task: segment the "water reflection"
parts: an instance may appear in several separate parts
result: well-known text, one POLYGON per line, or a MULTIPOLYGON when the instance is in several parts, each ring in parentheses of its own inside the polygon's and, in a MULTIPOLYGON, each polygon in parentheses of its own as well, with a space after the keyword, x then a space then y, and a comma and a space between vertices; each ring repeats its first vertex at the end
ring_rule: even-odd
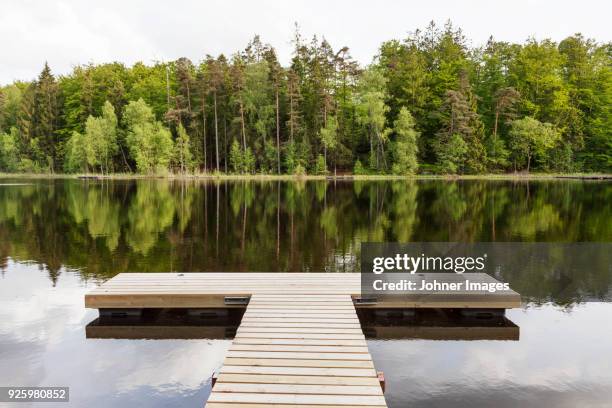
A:
POLYGON ((480 317, 463 316, 459 310, 443 309, 396 309, 384 310, 360 309, 358 313, 362 328, 367 339, 378 340, 404 339, 445 340, 507 340, 518 341, 520 337, 520 329, 517 325, 502 314, 480 317))
MULTIPOLYGON (((488 241, 592 241, 607 242, 612 241, 612 198, 612 183, 569 180, 527 181, 374 181, 248 182, 139 180, 133 181, 33 180, 30 185, 0 185, 0 259, 33 260, 45 266, 52 282, 56 282, 63 266, 78 269, 85 278, 105 279, 125 271, 311 271, 350 272, 358 270, 359 248, 362 241, 444 241, 465 242, 488 241)), ((585 283, 568 290, 564 276, 523 277, 503 276, 520 293, 537 302, 551 301, 566 304, 588 297, 605 300, 612 282, 612 271, 587 269, 577 281, 585 283)))
MULTIPOLYGON (((473 318, 461 316, 458 310, 442 309, 358 309, 358 314, 362 329, 367 339, 417 339, 440 340, 511 340, 518 341, 520 337, 520 328, 503 315, 473 318)), ((244 309, 208 309, 200 314, 188 309, 145 309, 142 315, 128 316, 100 316, 89 323, 85 329, 87 339, 233 339, 240 324, 244 309)))
MULTIPOLYGON (((572 181, 505 182, 501 181, 287 182, 208 182, 33 180, 23 185, 0 185, 0 385, 59 385, 71 387, 71 402, 61 407, 134 407, 201 406, 209 394, 211 373, 221 365, 232 335, 224 325, 208 326, 193 323, 193 316, 181 316, 186 333, 163 319, 149 326, 126 321, 120 326, 102 319, 87 327, 98 311, 83 308, 83 295, 100 281, 125 271, 357 271, 360 242, 367 240, 404 241, 581 241, 612 242, 612 183, 572 181), (152 341, 145 339, 171 337, 178 338, 152 341)), ((368 328, 376 330, 377 338, 367 340, 377 368, 385 372, 389 407, 473 407, 608 406, 612 392, 612 376, 606 356, 612 355, 611 303, 580 302, 611 299, 612 271, 584 268, 570 277, 550 271, 542 274, 504 276, 514 289, 533 301, 521 310, 509 310, 507 318, 520 327, 520 342, 510 334, 505 342, 495 330, 519 330, 506 322, 499 326, 448 324, 439 329, 422 319, 398 333, 398 327, 376 320, 368 328), (472 341, 448 341, 470 337, 472 341)))
POLYGON ((244 310, 238 309, 198 309, 194 310, 178 309, 145 309, 140 316, 108 316, 102 315, 91 322, 85 328, 86 338, 91 339, 222 339, 233 339, 241 320, 244 310))
MULTIPOLYGON (((83 280, 79 274, 62 268, 59 272, 61 277, 52 288, 46 272, 35 265, 19 264, 9 260, 0 284, 0 385, 70 386, 70 403, 46 404, 50 406, 67 407, 153 407, 186 406, 200 407, 210 391, 210 376, 220 366, 231 341, 210 339, 149 341, 145 340, 85 340, 84 327, 96 316, 97 311, 83 308, 83 297, 94 285, 83 280)), ((28 407, 33 405, 24 403, 18 406, 28 407)))
POLYGON ((508 318, 521 327, 521 341, 439 341, 402 339, 380 340, 368 340, 368 345, 378 370, 383 370, 387 381, 387 401, 390 407, 531 407, 553 406, 567 408, 609 406, 612 393, 612 373, 608 367, 612 347, 608 339, 612 336, 612 327, 608 324, 612 303, 594 303, 577 306, 571 311, 548 304, 533 308, 508 311, 508 318))

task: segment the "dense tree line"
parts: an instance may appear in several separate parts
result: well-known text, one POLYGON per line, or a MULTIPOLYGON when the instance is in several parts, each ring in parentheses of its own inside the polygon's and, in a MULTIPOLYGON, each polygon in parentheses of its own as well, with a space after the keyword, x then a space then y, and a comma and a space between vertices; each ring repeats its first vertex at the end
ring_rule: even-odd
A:
POLYGON ((129 68, 120 63, 76 66, 69 75, 55 77, 46 63, 37 80, 0 86, 0 170, 11 172, 192 172, 321 174, 337 172, 410 174, 417 173, 467 174, 520 171, 612 171, 612 43, 601 44, 577 34, 558 42, 529 39, 523 45, 489 40, 485 46, 472 48, 460 30, 447 23, 443 28, 431 23, 425 30, 413 32, 407 39, 384 42, 372 64, 362 68, 351 57, 347 47, 336 50, 325 40, 314 37, 307 42, 296 29, 293 57, 288 68, 280 65, 274 48, 255 37, 244 50, 230 56, 207 56, 197 64, 186 58, 150 66, 138 63, 129 68))

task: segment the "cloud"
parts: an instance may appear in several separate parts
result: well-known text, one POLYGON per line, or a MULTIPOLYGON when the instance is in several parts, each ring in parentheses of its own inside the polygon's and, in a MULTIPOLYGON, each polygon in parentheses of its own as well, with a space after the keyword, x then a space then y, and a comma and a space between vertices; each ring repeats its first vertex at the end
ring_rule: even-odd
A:
POLYGON ((109 0, 102 3, 72 0, 52 1, 4 0, 0 17, 0 36, 3 40, 0 55, 0 84, 17 79, 33 79, 47 59, 55 73, 68 73, 75 64, 119 61, 129 64, 139 61, 167 60, 185 56, 197 61, 207 54, 231 53, 243 48, 254 34, 260 34, 263 40, 275 46, 283 62, 289 62, 294 22, 298 22, 307 38, 315 34, 324 35, 336 49, 345 45, 351 48, 353 56, 364 64, 371 61, 382 41, 405 37, 407 33, 423 27, 433 20, 441 24, 450 19, 465 30, 466 35, 477 45, 484 43, 490 34, 501 40, 522 42, 528 37, 561 39, 576 32, 581 32, 600 41, 610 41, 612 31, 606 17, 612 13, 610 3, 602 0, 585 0, 579 6, 567 0, 518 0, 502 3, 485 0, 437 0, 421 3, 380 0, 376 2, 361 0, 298 0, 287 2, 268 0, 249 1, 189 0, 175 2, 127 1, 109 0))

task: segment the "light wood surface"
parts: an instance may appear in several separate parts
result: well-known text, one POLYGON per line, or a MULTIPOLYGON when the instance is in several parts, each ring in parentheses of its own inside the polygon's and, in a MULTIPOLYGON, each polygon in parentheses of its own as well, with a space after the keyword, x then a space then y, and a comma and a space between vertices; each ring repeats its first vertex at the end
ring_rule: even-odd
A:
MULTIPOLYGON (((244 305, 226 305, 224 299, 229 296, 246 297, 256 294, 261 296, 261 303, 255 308, 249 308, 250 312, 266 316, 276 313, 287 314, 308 314, 339 315, 353 310, 353 305, 342 304, 341 300, 343 296, 361 297, 361 281, 359 273, 121 273, 101 285, 85 296, 85 305, 89 308, 216 308, 221 307, 244 308, 244 305), (293 302, 280 309, 270 302, 272 296, 280 296, 278 300, 290 300, 293 302)), ((512 290, 493 293, 484 291, 414 292, 391 296, 381 296, 375 304, 355 305, 361 308, 520 308, 521 297, 512 290)), ((460 275, 453 273, 428 273, 408 277, 415 280, 421 279, 454 282, 468 278, 474 282, 497 282, 494 278, 482 273, 473 273, 460 275)))
POLYGON ((346 295, 317 296, 317 302, 310 299, 306 302, 299 296, 294 297, 253 294, 231 347, 227 354, 219 376, 206 405, 209 408, 290 407, 294 408, 317 407, 357 407, 384 408, 386 404, 351 297, 346 295), (298 317, 285 311, 298 306, 307 311, 315 304, 327 305, 331 308, 342 307, 345 312, 338 318, 308 314, 304 317, 298 317), (256 311, 265 305, 274 317, 262 316, 256 311))

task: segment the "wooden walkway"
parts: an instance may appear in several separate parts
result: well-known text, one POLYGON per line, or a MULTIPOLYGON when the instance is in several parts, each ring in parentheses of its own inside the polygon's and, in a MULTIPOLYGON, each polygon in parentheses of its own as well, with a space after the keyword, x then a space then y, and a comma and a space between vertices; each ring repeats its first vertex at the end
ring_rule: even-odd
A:
POLYGON ((346 295, 253 295, 208 401, 206 408, 247 408, 281 407, 302 408, 318 406, 329 407, 387 407, 351 297, 346 295))

